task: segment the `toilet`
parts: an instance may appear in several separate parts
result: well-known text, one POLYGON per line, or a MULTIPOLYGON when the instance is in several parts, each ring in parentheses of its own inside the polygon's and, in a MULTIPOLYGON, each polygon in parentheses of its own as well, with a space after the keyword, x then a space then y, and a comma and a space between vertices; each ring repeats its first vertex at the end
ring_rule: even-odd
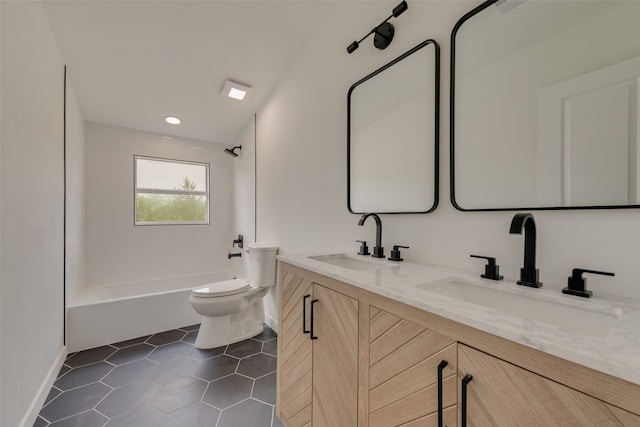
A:
POLYGON ((243 340, 262 333, 265 318, 264 313, 263 297, 275 283, 276 261, 277 247, 271 244, 257 243, 247 244, 248 250, 244 252, 248 257, 247 267, 248 273, 247 278, 240 278, 210 283, 202 287, 192 290, 189 300, 196 312, 202 316, 201 325, 194 346, 200 349, 208 349, 222 346, 243 340))

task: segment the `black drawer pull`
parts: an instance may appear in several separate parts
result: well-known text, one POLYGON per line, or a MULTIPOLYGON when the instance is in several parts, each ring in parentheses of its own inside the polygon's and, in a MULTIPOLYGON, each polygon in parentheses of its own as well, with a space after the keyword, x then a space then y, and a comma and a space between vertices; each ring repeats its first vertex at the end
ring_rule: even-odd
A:
POLYGON ((469 382, 473 379, 472 375, 466 374, 462 380, 461 383, 462 388, 461 393, 462 395, 461 400, 462 398, 461 407, 462 405, 461 412, 461 427, 466 427, 467 415, 467 386, 469 382))
POLYGON ((447 427, 443 425, 443 371, 448 364, 447 360, 442 360, 438 366, 437 390, 438 406, 438 427, 447 427))
POLYGON ((303 322, 303 333, 306 333, 304 334, 310 333, 310 330, 306 329, 306 301, 311 295, 308 294, 303 297, 303 314, 302 318, 303 322))
POLYGON ((311 308, 310 317, 311 315, 310 324, 310 339, 314 340, 319 338, 318 337, 314 335, 314 304, 318 302, 318 299, 313 299, 311 302, 311 308))

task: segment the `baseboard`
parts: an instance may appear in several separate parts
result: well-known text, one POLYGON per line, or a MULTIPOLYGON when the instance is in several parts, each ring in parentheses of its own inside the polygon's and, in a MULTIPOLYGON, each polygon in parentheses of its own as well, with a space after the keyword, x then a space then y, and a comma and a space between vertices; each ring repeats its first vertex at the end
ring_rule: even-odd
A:
POLYGON ((274 319, 270 316, 266 314, 265 315, 265 323, 273 330, 274 330, 277 334, 279 330, 278 327, 278 321, 274 319))
POLYGON ((19 425, 21 427, 32 427, 35 422, 48 395, 67 356, 67 347, 63 346, 42 383, 36 395, 19 425))

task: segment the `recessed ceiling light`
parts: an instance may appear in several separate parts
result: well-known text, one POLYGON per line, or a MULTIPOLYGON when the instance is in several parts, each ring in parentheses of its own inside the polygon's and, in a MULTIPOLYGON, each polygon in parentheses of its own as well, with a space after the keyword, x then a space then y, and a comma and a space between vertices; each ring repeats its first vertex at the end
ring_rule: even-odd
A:
POLYGON ((177 125, 181 123, 181 121, 178 117, 170 116, 166 116, 165 119, 166 122, 173 125, 177 125))
POLYGON ((231 80, 226 80, 224 86, 222 90, 222 94, 231 98, 238 100, 243 100, 252 90, 250 86, 235 82, 231 80))

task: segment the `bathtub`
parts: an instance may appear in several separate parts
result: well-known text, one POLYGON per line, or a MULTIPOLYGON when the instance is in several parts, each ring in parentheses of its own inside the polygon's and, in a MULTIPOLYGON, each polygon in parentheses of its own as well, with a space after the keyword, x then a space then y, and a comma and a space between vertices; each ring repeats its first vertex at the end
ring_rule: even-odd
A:
POLYGON ((236 277, 230 272, 224 271, 204 274, 157 279, 146 281, 89 287, 70 301, 67 307, 67 345, 69 353, 117 342, 183 326, 200 323, 200 317, 193 309, 188 300, 191 290, 196 287, 212 282, 230 279, 236 277))

